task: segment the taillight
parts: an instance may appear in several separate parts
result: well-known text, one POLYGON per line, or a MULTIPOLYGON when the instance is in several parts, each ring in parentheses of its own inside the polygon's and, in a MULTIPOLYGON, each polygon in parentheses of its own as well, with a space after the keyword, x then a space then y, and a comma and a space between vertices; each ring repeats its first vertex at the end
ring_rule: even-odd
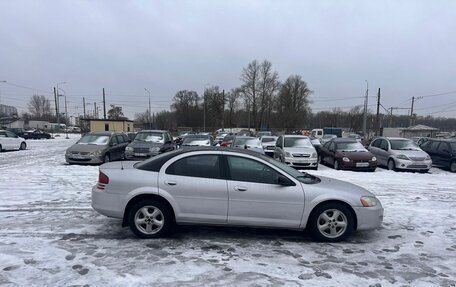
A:
POLYGON ((100 171, 99 173, 99 177, 98 182, 104 184, 109 184, 109 177, 100 171))

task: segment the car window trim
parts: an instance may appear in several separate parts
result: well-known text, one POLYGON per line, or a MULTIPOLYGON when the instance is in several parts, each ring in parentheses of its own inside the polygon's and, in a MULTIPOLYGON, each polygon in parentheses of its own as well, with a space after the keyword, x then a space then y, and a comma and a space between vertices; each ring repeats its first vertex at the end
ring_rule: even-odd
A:
POLYGON ((203 154, 191 154, 180 157, 167 165, 163 172, 167 175, 170 176, 178 176, 192 178, 203 178, 213 180, 226 180, 226 176, 222 163, 222 156, 221 154, 209 153, 205 153, 203 154), (204 177, 200 177, 185 175, 180 175, 168 173, 167 171, 172 165, 181 160, 183 160, 190 157, 194 157, 197 156, 217 156, 219 157, 218 161, 220 172, 220 178, 204 177))

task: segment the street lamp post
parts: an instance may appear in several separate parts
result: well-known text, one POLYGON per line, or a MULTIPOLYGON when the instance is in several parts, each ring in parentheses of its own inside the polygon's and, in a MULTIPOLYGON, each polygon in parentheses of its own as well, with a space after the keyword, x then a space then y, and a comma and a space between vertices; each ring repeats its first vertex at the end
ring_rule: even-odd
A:
MULTIPOLYGON (((65 118, 68 119, 67 105, 67 101, 66 94, 65 90, 64 90, 60 88, 61 92, 62 90, 64 94, 65 110, 65 118)), ((67 123, 65 119, 65 121, 66 129, 65 128, 66 132, 66 139, 69 139, 68 132, 68 126, 66 124, 67 123)), ((59 96, 61 96, 60 94, 59 96)))
POLYGON ((203 131, 206 132, 206 87, 211 84, 210 83, 206 83, 208 84, 205 84, 203 94, 204 103, 203 108, 203 131))
POLYGON ((366 140, 367 126, 367 116, 368 98, 368 91, 369 91, 368 87, 368 82, 369 81, 365 80, 367 86, 366 91, 366 95, 364 105, 364 109, 363 126, 363 135, 366 140))
POLYGON ((148 101, 149 106, 148 111, 149 111, 148 113, 149 129, 150 131, 151 129, 151 100, 150 91, 146 88, 143 89, 148 93, 149 97, 149 103, 148 101))
POLYGON ((57 128, 57 132, 61 133, 60 132, 60 112, 59 108, 60 104, 60 98, 58 94, 59 94, 59 85, 62 84, 66 84, 66 82, 60 82, 56 84, 57 90, 57 101, 56 105, 57 111, 57 124, 58 124, 57 128))

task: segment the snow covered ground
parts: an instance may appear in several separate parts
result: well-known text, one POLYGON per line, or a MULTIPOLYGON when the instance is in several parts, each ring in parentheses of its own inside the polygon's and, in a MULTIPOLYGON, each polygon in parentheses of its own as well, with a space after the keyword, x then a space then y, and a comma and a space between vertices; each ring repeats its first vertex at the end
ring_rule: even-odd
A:
POLYGON ((336 171, 323 166, 309 173, 342 179, 367 188, 379 197, 385 208, 384 227, 375 231, 355 233, 347 242, 333 244, 313 242, 305 233, 295 231, 184 226, 179 228, 171 238, 155 240, 140 240, 135 238, 128 228, 122 228, 120 221, 97 214, 90 206, 90 192, 98 177, 98 167, 65 165, 64 150, 78 139, 74 134, 70 140, 60 139, 28 141, 29 148, 25 151, 0 153, 0 285, 11 286, 139 286, 147 284, 155 286, 266 286, 270 285, 305 286, 456 286, 456 174, 433 168, 429 174, 393 172, 380 169, 374 173, 358 173, 347 171, 336 171))

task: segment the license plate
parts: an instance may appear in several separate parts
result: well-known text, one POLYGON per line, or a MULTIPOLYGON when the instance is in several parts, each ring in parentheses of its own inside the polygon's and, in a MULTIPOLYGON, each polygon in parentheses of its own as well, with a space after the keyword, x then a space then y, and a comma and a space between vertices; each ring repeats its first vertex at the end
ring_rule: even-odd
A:
POLYGON ((144 157, 148 155, 144 153, 143 153, 135 153, 134 156, 139 157, 144 157))
POLYGON ((267 149, 269 150, 273 150, 276 148, 273 146, 268 146, 267 149))
POLYGON ((75 159, 86 159, 86 157, 81 155, 73 155, 72 157, 75 159))
POLYGON ((356 163, 356 167, 368 167, 369 165, 369 163, 356 163))

